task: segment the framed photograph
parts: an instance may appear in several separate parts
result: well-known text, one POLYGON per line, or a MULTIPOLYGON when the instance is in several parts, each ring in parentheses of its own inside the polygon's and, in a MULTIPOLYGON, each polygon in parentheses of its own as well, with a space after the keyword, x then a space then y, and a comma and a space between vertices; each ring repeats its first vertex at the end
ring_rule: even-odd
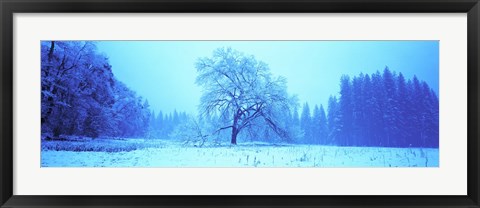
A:
POLYGON ((136 2, 128 0, 98 1, 20 1, 1 1, 1 72, 0 191, 0 207, 106 207, 356 207, 367 206, 404 207, 479 207, 478 101, 479 77, 479 0, 388 1, 283 1, 279 0, 241 1, 171 1, 157 0, 136 2))

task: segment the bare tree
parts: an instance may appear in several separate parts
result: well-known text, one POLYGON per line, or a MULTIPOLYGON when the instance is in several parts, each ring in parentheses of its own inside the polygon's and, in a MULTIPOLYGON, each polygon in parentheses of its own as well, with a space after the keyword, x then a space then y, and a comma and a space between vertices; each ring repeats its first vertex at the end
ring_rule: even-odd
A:
POLYGON ((289 110, 293 99, 289 98, 286 85, 286 79, 282 77, 273 77, 270 72, 269 67, 265 63, 258 61, 252 56, 248 56, 230 48, 220 48, 215 50, 212 58, 200 58, 195 65, 198 73, 196 83, 204 88, 199 108, 201 114, 207 116, 218 115, 222 120, 226 121, 226 125, 219 127, 216 131, 231 129, 231 144, 236 144, 238 134, 244 129, 250 126, 255 119, 263 119, 273 131, 282 137, 288 137, 288 132, 278 124, 278 117, 275 112, 279 110, 289 110))

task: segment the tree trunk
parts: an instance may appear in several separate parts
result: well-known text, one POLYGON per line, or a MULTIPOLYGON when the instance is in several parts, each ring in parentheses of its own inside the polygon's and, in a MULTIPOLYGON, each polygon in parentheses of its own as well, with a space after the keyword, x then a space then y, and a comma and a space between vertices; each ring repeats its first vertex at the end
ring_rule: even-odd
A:
POLYGON ((53 128, 53 136, 52 134, 53 138, 54 139, 59 139, 59 138, 61 131, 60 127, 57 126, 53 128))
POLYGON ((49 50, 48 57, 49 64, 51 64, 52 59, 55 46, 55 41, 51 41, 51 45, 49 50))
POLYGON ((238 131, 236 127, 234 127, 236 126, 232 127, 231 141, 231 145, 232 144, 236 145, 237 144, 236 140, 237 140, 238 131))
POLYGON ((233 117, 233 121, 231 137, 231 144, 232 144, 236 145, 237 143, 237 137, 239 130, 237 126, 238 125, 239 113, 240 110, 237 110, 233 117))

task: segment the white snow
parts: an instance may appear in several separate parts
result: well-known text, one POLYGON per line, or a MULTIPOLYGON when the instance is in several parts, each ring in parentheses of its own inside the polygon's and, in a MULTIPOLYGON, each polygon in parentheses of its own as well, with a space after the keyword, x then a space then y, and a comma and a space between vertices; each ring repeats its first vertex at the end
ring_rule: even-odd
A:
POLYGON ((204 147, 184 146, 179 143, 158 140, 162 145, 132 151, 114 152, 85 152, 42 150, 41 167, 439 167, 439 149, 425 148, 391 148, 369 147, 345 147, 310 145, 292 145, 288 144, 278 145, 255 143, 245 143, 234 146, 230 145, 204 147))

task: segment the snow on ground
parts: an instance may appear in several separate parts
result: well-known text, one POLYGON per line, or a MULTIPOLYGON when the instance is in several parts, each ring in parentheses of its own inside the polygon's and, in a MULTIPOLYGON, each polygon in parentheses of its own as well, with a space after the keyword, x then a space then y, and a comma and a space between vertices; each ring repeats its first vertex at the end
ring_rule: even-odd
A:
POLYGON ((369 147, 345 147, 310 145, 293 145, 289 144, 279 145, 256 143, 246 143, 235 146, 229 145, 205 147, 184 146, 179 143, 158 140, 162 145, 129 151, 110 152, 94 151, 85 152, 77 151, 60 151, 43 149, 41 156, 41 167, 48 167, 439 167, 439 149, 423 148, 391 148, 369 147))

